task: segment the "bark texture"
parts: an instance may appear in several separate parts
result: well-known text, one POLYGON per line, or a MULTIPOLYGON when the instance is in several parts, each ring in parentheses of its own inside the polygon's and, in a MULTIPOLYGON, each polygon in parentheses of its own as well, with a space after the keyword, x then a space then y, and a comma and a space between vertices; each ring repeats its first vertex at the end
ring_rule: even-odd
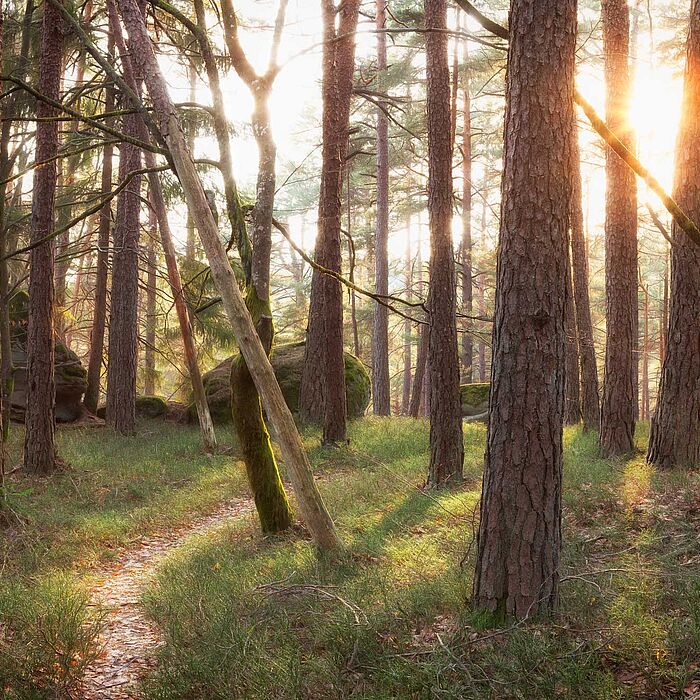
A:
POLYGON ((519 618, 552 611, 558 599, 561 532, 562 431, 564 402, 566 277, 568 269, 568 234, 569 180, 572 164, 570 138, 573 126, 574 58, 576 31, 576 0, 511 0, 510 41, 506 89, 505 143, 501 225, 498 258, 489 421, 474 590, 475 605, 501 617, 512 616, 519 618))
MULTIPOLYGON (((636 413, 638 301, 637 292, 637 208, 635 175, 618 155, 608 148, 606 158, 606 178, 607 182, 605 231, 606 239, 606 354, 599 440, 601 453, 605 457, 629 454, 633 452, 636 413)), ((602 16, 606 86, 606 113, 607 123, 629 150, 633 150, 633 140, 628 120, 630 93, 629 58, 629 8, 626 0, 602 0, 602 16)))
POLYGON ((598 430, 600 422, 600 403, 598 374, 589 296, 589 273, 588 252, 585 238, 584 221, 582 205, 582 193, 578 131, 576 127, 572 136, 573 155, 571 192, 570 228, 571 242, 571 255, 573 274, 573 287, 577 334, 579 353, 581 391, 580 395, 581 409, 584 430, 598 430))
MULTIPOLYGON (((377 193, 375 243, 375 278, 376 294, 384 296, 388 295, 389 263, 388 258, 389 212, 389 149, 387 103, 383 100, 377 109, 376 136, 377 162, 377 193)), ((386 416, 390 415, 389 338, 388 333, 388 310, 386 306, 375 302, 374 309, 372 355, 373 410, 375 415, 386 416)), ((377 91, 381 94, 386 90, 385 81, 387 66, 387 49, 385 28, 387 0, 377 0, 376 7, 377 49, 377 91)))
MULTIPOLYGON (((700 331, 700 250, 674 222, 672 232, 674 243, 671 253, 671 273, 669 318, 660 388, 651 432, 647 460, 659 468, 690 467, 700 464, 700 331)), ((675 199, 695 222, 700 216, 700 187, 696 176, 700 169, 700 123, 697 118, 700 107, 700 0, 694 0, 692 4, 688 41, 682 116, 676 154, 675 199)))
POLYGON ((427 106, 429 165, 428 198, 431 246, 429 296, 428 304, 430 328, 428 355, 428 366, 430 397, 430 461, 428 485, 435 486, 461 482, 464 452, 463 447, 459 363, 456 318, 456 284, 452 235, 452 112, 450 102, 450 80, 446 28, 447 0, 425 0, 427 75, 427 106))
MULTIPOLYGON (((342 264, 341 247, 341 195, 343 171, 347 154, 350 107, 352 97, 356 31, 360 0, 347 0, 337 10, 332 0, 322 0, 324 19, 323 78, 323 136, 321 185, 315 260, 324 267, 340 273, 342 264), (335 28, 335 13, 340 15, 338 29, 335 28)), ((305 359, 300 394, 300 414, 303 419, 314 421, 322 410, 324 443, 336 443, 346 440, 346 416, 343 347, 343 316, 342 291, 338 280, 314 270, 313 274, 305 359)))
MULTIPOLYGON (((134 434, 136 430, 136 413, 135 409, 138 361, 138 317, 140 221, 142 176, 132 174, 141 169, 141 150, 131 143, 123 142, 120 146, 119 173, 120 182, 130 179, 124 190, 118 195, 114 236, 114 249, 110 306, 106 410, 106 423, 117 432, 124 435, 134 434)), ((146 140, 146 129, 141 116, 136 113, 124 115, 123 126, 125 133, 142 141, 146 140)), ((143 77, 137 74, 134 78, 139 95, 143 77)), ((132 63, 133 71, 140 71, 138 64, 132 63)))
MULTIPOLYGON (((55 421, 54 338, 54 319, 53 315, 55 244, 54 240, 48 240, 30 251, 29 316, 27 346, 27 406, 25 420, 24 466, 29 473, 50 474, 56 468, 56 456, 54 440, 55 421)), ((53 231, 57 175, 56 158, 59 146, 58 122, 50 120, 58 115, 56 110, 42 102, 37 102, 37 116, 41 121, 37 124, 35 158, 37 163, 47 163, 34 169, 30 242, 35 245, 53 231)), ((64 23, 60 10, 47 1, 44 6, 39 73, 39 92, 56 101, 60 100, 64 23)))

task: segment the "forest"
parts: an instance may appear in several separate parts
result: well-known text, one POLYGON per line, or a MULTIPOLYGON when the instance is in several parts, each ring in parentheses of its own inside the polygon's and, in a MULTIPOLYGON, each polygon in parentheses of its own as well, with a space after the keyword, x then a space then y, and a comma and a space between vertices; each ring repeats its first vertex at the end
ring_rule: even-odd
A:
POLYGON ((700 700, 700 61, 700 0, 4 0, 0 1, 0 697, 9 700, 549 700, 700 700))

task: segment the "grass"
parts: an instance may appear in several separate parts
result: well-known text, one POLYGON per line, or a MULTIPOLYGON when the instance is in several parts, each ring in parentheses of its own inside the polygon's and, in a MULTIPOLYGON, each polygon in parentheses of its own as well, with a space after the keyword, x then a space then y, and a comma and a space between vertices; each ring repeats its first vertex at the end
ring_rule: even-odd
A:
MULTIPOLYGON (((560 613, 551 621, 536 620, 493 631, 484 617, 468 607, 485 432, 480 425, 465 426, 465 485, 457 491, 427 492, 422 489, 427 469, 428 425, 422 421, 368 418, 352 424, 349 448, 321 449, 315 432, 305 436, 322 492, 353 555, 338 563, 319 559, 308 541, 295 535, 262 538, 252 515, 190 542, 164 562, 143 602, 165 638, 156 666, 142 684, 145 700, 209 699, 458 698, 688 698, 700 690, 699 477, 691 472, 658 473, 646 466, 641 452, 629 461, 610 461, 597 458, 595 436, 568 429, 565 435, 564 540, 560 613)), ((203 458, 195 431, 152 423, 137 439, 125 440, 94 431, 62 433, 61 452, 73 469, 47 481, 14 477, 15 504, 29 520, 5 542, 3 578, 11 592, 0 591, 0 682, 15 684, 10 698, 49 698, 69 687, 93 652, 82 581, 86 572, 143 533, 176 524, 245 489, 242 468, 230 457, 203 458)), ((639 447, 646 441, 645 426, 640 426, 639 447)))
MULTIPOLYGON (((103 429, 92 428, 60 430, 58 434, 59 453, 69 466, 50 478, 29 477, 18 470, 7 480, 11 506, 20 518, 11 527, 3 529, 0 541, 0 697, 24 699, 67 697, 95 652, 95 641, 100 625, 100 611, 88 607, 87 591, 90 575, 144 534, 178 525, 234 496, 245 493, 245 476, 241 465, 228 455, 206 456, 201 451, 197 429, 155 421, 143 424, 137 437, 121 438, 103 429)), ((21 462, 22 431, 13 428, 9 450, 9 467, 21 462)))

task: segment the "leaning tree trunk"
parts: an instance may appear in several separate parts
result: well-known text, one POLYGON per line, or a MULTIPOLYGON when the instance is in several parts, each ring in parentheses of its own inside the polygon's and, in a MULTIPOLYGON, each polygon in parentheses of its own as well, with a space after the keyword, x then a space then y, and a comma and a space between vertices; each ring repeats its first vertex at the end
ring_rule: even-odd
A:
MULTIPOLYGON (((608 457, 633 453, 634 445, 635 419, 637 409, 637 361, 636 357, 638 317, 637 273, 637 208, 635 175, 618 155, 608 148, 606 159, 607 192, 606 197, 606 324, 607 336, 604 380, 599 441, 602 456, 608 457)), ((626 0, 602 0, 602 14, 606 85, 606 113, 608 125, 631 150, 633 146, 628 119, 630 92, 629 67, 629 8, 626 0)))
MULTIPOLYGON (((54 354, 54 320, 53 316, 55 243, 53 239, 42 242, 53 230, 57 174, 56 160, 59 146, 57 111, 42 101, 37 102, 38 121, 36 132, 35 162, 44 164, 34 169, 30 242, 36 246, 30 253, 29 312, 27 347, 27 405, 25 421, 24 466, 29 473, 50 474, 56 468, 56 456, 54 440, 55 403, 54 354)), ((59 101, 63 45, 63 20, 61 12, 51 2, 44 5, 39 73, 39 93, 55 101, 59 101)))
POLYGON ((474 590, 475 606, 494 612, 499 619, 508 616, 523 618, 553 610, 558 600, 561 526, 562 436, 564 402, 566 277, 568 270, 568 209, 572 161, 571 146, 576 30, 576 0, 511 0, 510 39, 507 76, 502 215, 498 258, 489 421, 474 590))
MULTIPOLYGON (((142 176, 133 174, 141 169, 141 151, 139 147, 127 142, 122 142, 120 146, 119 181, 130 180, 118 197, 114 236, 114 247, 110 309, 106 409, 106 423, 117 432, 125 436, 136 432, 136 414, 135 409, 138 355, 139 246, 142 176)), ((125 133, 142 141, 146 139, 145 125, 140 114, 132 113, 124 116, 123 127, 125 133)), ((140 93, 142 79, 138 75, 135 81, 137 89, 136 94, 140 93)))
MULTIPOLYGON (((674 221, 672 233, 673 237, 669 321, 661 383, 651 432, 647 460, 660 468, 697 466, 700 462, 700 349, 698 345, 698 329, 700 325, 700 251, 674 221)), ((700 0, 694 0, 692 5, 688 43, 682 116, 676 154, 675 197, 681 207, 696 222, 700 217, 700 188, 696 177, 700 167, 700 123, 696 117, 700 108, 700 0)))
MULTIPOLYGON (((377 194, 375 240, 375 276, 376 294, 383 296, 388 295, 388 280, 389 274, 388 251, 389 219, 389 147, 387 105, 386 101, 380 101, 376 116, 377 180, 377 194)), ((375 415, 386 416, 390 415, 390 395, 388 309, 385 305, 375 302, 374 307, 372 354, 372 386, 373 410, 375 415)), ((377 0, 376 7, 377 49, 377 92, 381 94, 386 90, 387 55, 386 32, 385 34, 387 0, 377 0)))
POLYGON ((600 422, 600 404, 598 375, 589 296, 589 273, 588 254, 584 230, 578 130, 576 127, 572 136, 573 156, 571 204, 570 215, 571 255, 573 274, 573 286, 579 354, 581 388, 580 401, 584 430, 598 430, 600 422))
POLYGON ((342 545, 316 485, 304 447, 271 366, 239 289, 225 251, 219 239, 219 233, 190 153, 174 106, 170 98, 149 37, 144 19, 135 0, 119 0, 124 23, 129 35, 135 63, 142 67, 159 128, 170 150, 174 164, 201 240, 210 263, 210 268, 241 350, 262 400, 266 413, 275 429, 284 458, 290 473, 302 514, 318 547, 326 551, 342 550, 342 545))
POLYGON ((456 286, 452 232, 452 154, 450 90, 446 29, 446 0, 425 0, 427 75, 427 103, 429 170, 428 186, 431 246, 429 296, 429 315, 430 329, 428 355, 428 367, 430 390, 430 459, 428 484, 434 487, 461 482, 464 453, 463 447, 458 346, 456 322, 456 286))
MULTIPOLYGON (((324 19, 323 98, 323 134, 321 188, 319 201, 318 234, 315 252, 316 263, 324 267, 340 273, 342 264, 341 249, 341 199, 342 177, 347 153, 350 109, 353 85, 355 38, 360 0, 349 0, 341 5, 337 12, 340 16, 339 29, 335 29, 336 9, 332 0, 322 0, 324 19)), ((323 443, 343 442, 346 437, 346 404, 343 341, 343 309, 340 282, 314 269, 312 284, 306 345, 299 400, 301 418, 312 420, 323 410, 323 443)))
MULTIPOLYGON (((234 9, 230 0, 224 0, 222 5, 225 35, 236 71, 252 92, 255 106, 252 121, 259 154, 255 205, 253 209, 253 236, 252 251, 249 245, 240 245, 245 239, 239 238, 239 251, 244 269, 250 271, 247 287, 246 303, 265 351, 269 358, 274 338, 274 327, 270 305, 270 265, 274 203, 276 184, 276 145, 273 138, 268 104, 276 68, 276 53, 286 9, 286 0, 280 2, 268 74, 263 80, 257 78, 239 43, 234 9)), ((281 532, 289 528, 293 521, 293 516, 280 475, 263 414, 261 401, 252 376, 243 356, 239 356, 233 364, 230 375, 233 425, 239 441, 256 507, 263 532, 281 532)), ((203 2, 194 0, 199 29, 205 29, 206 17, 203 2)))

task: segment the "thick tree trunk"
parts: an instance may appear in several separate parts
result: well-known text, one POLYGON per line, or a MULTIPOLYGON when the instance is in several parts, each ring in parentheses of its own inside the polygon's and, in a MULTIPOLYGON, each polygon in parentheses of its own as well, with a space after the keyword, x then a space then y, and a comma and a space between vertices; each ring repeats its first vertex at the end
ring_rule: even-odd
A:
POLYGON ((561 526, 562 431, 564 402, 566 277, 568 272, 568 214, 572 160, 571 147, 576 28, 576 0, 511 0, 510 41, 507 80, 502 215, 498 258, 489 421, 474 590, 475 605, 503 616, 522 618, 552 611, 558 600, 561 526))
MULTIPOLYGON (((651 432, 647 460, 659 468, 692 467, 700 464, 700 348, 698 344, 698 329, 700 325, 700 250, 674 222, 672 233, 674 244, 672 248, 670 305, 667 343, 658 398, 651 432)), ((700 216, 700 190, 696 176, 700 167, 700 123, 696 117, 700 108, 700 0, 693 0, 690 19, 682 116, 676 156, 675 199, 695 222, 700 216)))
POLYGON ((156 278, 157 268, 156 239, 158 231, 158 223, 153 202, 152 193, 149 197, 150 202, 149 215, 149 238, 147 246, 146 305, 145 332, 144 365, 144 394, 152 397, 155 393, 156 368, 155 363, 156 328, 156 278))
MULTIPOLYGON (((141 150, 131 143, 123 142, 120 146, 119 179, 121 183, 131 176, 130 181, 118 197, 114 235, 114 247, 110 309, 106 410, 106 423, 117 432, 125 436, 136 432, 136 417, 135 408, 138 356, 138 306, 141 191, 142 177, 131 175, 141 168, 141 150)), ((123 122, 124 133, 144 141, 146 137, 146 130, 141 115, 134 113, 125 115, 123 122)), ((135 75, 136 94, 140 94, 142 77, 135 75)), ((140 66, 133 62, 134 70, 140 70, 140 66)))
MULTIPOLYGON (((467 68, 464 72, 462 93, 463 97, 462 165, 462 239, 461 243, 462 295, 462 310, 465 315, 469 316, 473 315, 472 256, 472 227, 471 223, 472 209, 472 154, 471 131, 471 106, 469 73, 467 68)), ((468 383, 473 382, 473 335, 470 331, 474 323, 469 319, 465 319, 462 337, 462 353, 463 382, 468 383)), ((464 41, 464 59, 468 61, 468 42, 464 41)))
MULTIPOLYGON (((377 113, 376 139, 377 159, 377 194, 375 244, 375 276, 376 294, 384 296, 388 295, 388 278, 389 274, 388 251, 389 219, 389 153, 387 103, 381 101, 377 113)), ((388 332, 388 310, 386 306, 375 302, 374 309, 372 355, 372 365, 373 409, 375 415, 386 416, 390 415, 389 341, 388 332)), ((385 29, 387 0, 376 0, 377 53, 377 90, 380 94, 386 90, 385 80, 387 67, 387 50, 385 29)))
POLYGON ((578 424, 581 419, 580 392, 579 359, 579 349, 571 273, 569 269, 567 276, 567 283, 565 309, 566 337, 566 358, 564 423, 568 425, 578 424))
MULTIPOLYGON (((606 457, 633 453, 634 445, 636 402, 638 305, 637 288, 637 216, 636 183, 634 174, 620 157, 608 147, 606 163, 607 192, 606 197, 606 324, 607 336, 603 396, 601 408, 600 447, 602 455, 606 457)), ((602 14, 606 83, 606 116, 609 127, 618 134, 629 149, 633 147, 628 118, 630 92, 629 69, 629 11, 627 0, 602 0, 602 14)))
POLYGON ((573 154, 571 208, 570 214, 571 254, 573 273, 573 286, 580 365, 581 393, 581 412, 584 430, 598 430, 600 422, 600 405, 598 375, 589 296, 589 274, 588 253, 584 230, 578 130, 576 127, 572 136, 573 154))
MULTIPOLYGON (((323 132, 322 165, 318 233, 315 254, 316 261, 325 268, 340 272, 342 263, 341 248, 341 204, 340 195, 348 142, 349 118, 353 84, 355 37, 359 11, 359 0, 349 0, 336 9, 332 0, 323 0, 324 26, 323 93, 323 132), (336 11, 340 16, 339 28, 335 30, 336 11)), ((300 393, 300 413, 303 418, 312 420, 322 406, 323 412, 323 444, 341 443, 346 439, 346 402, 344 369, 342 292, 338 281, 315 270, 313 275, 304 365, 300 393)))
POLYGON ((144 19, 135 0, 120 0, 122 16, 131 41, 134 62, 142 67, 160 130, 167 142, 190 209, 211 267, 212 275, 222 297, 224 307, 230 320, 244 358, 263 402, 266 413, 274 428, 295 489, 301 512, 318 547, 327 551, 341 550, 342 545, 315 483, 303 444, 278 384, 266 353, 256 332, 252 319, 238 288, 234 274, 219 238, 219 233, 183 134, 176 111, 168 94, 166 84, 157 62, 147 31, 144 19))
MULTIPOLYGON (((25 421, 24 467, 29 473, 50 474, 56 467, 54 436, 55 381, 54 376, 54 320, 53 316, 55 241, 49 240, 30 251, 29 316, 27 347, 27 407, 25 421)), ((52 232, 57 179, 56 158, 59 146, 58 122, 51 120, 58 115, 55 109, 40 101, 36 105, 39 120, 36 133, 35 162, 47 164, 34 169, 30 243, 37 244, 52 232)), ((39 91, 52 100, 59 101, 62 62, 64 21, 60 10, 50 3, 45 3, 43 17, 39 74, 39 91)))
MULTIPOLYGON (((84 399, 85 406, 93 413, 98 409, 103 361, 107 307, 107 299, 109 268, 109 252, 112 210, 111 204, 107 203, 101 209, 99 219, 93 318, 90 339, 90 349, 88 365, 87 387, 84 399)), ((113 155, 113 145, 108 143, 103 147, 103 159, 101 177, 101 196, 105 197, 112 189, 113 155)), ((114 108, 115 97, 113 87, 108 85, 106 89, 105 102, 105 111, 110 113, 114 108)), ((113 34, 110 30, 109 41, 109 55, 113 56, 113 34)))
POLYGON ((446 0, 425 0, 427 73, 427 104, 429 167, 428 198, 431 244, 429 299, 428 303, 430 327, 428 362, 430 393, 430 462, 428 484, 435 487, 462 481, 463 449, 459 363, 456 321, 456 284, 452 238, 452 199, 453 195, 450 90, 446 28, 446 0))

